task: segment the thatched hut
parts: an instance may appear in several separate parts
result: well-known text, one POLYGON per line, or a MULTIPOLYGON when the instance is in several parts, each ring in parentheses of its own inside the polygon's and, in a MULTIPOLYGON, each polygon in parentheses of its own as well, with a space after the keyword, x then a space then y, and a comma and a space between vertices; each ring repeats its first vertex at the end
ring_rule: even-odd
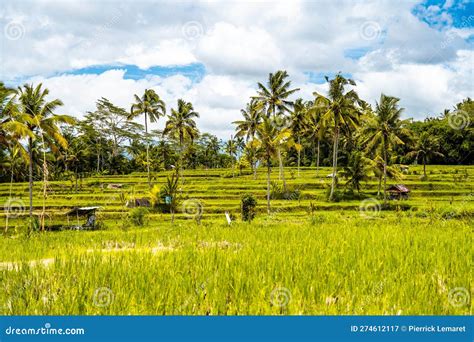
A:
POLYGON ((395 185, 391 185, 387 190, 389 193, 389 198, 392 199, 408 199, 410 191, 405 185, 401 184, 397 184, 395 185))

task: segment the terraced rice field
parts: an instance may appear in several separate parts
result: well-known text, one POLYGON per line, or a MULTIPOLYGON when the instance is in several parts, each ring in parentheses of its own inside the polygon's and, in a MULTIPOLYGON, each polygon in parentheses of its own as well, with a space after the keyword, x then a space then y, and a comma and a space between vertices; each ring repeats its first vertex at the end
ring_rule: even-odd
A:
MULTIPOLYGON (((250 175, 229 177, 229 170, 186 170, 181 190, 183 198, 202 205, 203 216, 200 224, 185 212, 179 211, 173 224, 169 214, 149 213, 143 228, 122 224, 128 211, 123 202, 123 198, 146 196, 148 189, 145 174, 84 178, 76 192, 71 182, 50 182, 45 203, 49 225, 66 225, 65 212, 75 206, 101 206, 98 216, 104 227, 97 231, 59 231, 26 233, 27 208, 20 206, 28 203, 28 187, 26 183, 13 184, 11 198, 9 184, 0 184, 0 203, 15 203, 17 217, 9 219, 9 231, 1 239, 0 259, 1 313, 10 315, 31 314, 195 314, 203 315, 262 314, 471 314, 472 273, 474 197, 473 185, 474 167, 458 166, 428 166, 428 180, 421 181, 422 167, 416 166, 400 181, 411 190, 410 199, 403 201, 393 201, 391 210, 364 210, 377 193, 378 182, 374 180, 365 185, 362 199, 329 203, 324 195, 330 182, 330 168, 322 168, 317 178, 315 168, 302 169, 298 177, 296 169, 285 169, 288 186, 301 190, 301 197, 296 200, 272 200, 272 215, 266 215, 265 172, 260 170, 257 181, 250 175), (258 201, 258 217, 251 224, 240 221, 240 196, 245 193, 253 193, 258 201), (229 226, 224 215, 227 210, 237 219, 229 226), (122 184, 122 189, 108 189, 107 184, 122 184)), ((35 213, 42 209, 41 182, 35 184, 35 213)), ((154 175, 154 183, 163 185, 167 172, 154 175)), ((277 181, 278 171, 274 170, 271 177, 277 181)))

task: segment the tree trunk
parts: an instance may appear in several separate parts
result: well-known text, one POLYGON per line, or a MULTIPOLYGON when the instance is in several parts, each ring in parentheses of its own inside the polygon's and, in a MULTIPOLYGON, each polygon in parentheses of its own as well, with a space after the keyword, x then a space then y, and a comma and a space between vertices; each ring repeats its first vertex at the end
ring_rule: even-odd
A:
POLYGON ((377 196, 380 196, 381 191, 382 175, 379 176, 378 191, 377 196))
POLYGON ((298 150, 298 159, 297 172, 298 178, 300 175, 300 170, 301 154, 301 138, 299 135, 298 139, 298 143, 300 146, 300 148, 298 150))
POLYGON ((97 173, 101 172, 100 171, 100 158, 101 150, 100 143, 100 139, 98 139, 97 157, 97 173))
POLYGON ((317 145, 317 156, 316 173, 316 177, 318 177, 319 170, 320 156, 320 141, 318 138, 317 145))
POLYGON ((286 191, 286 182, 284 174, 283 163, 282 157, 281 154, 281 150, 279 146, 278 148, 278 156, 279 162, 280 176, 280 180, 282 180, 283 186, 283 190, 286 191))
POLYGON ((146 137, 145 135, 146 141, 146 153, 147 171, 147 177, 149 188, 151 189, 152 185, 151 187, 150 167, 149 156, 149 145, 148 136, 147 117, 147 112, 145 111, 145 127, 146 137))
POLYGON ((257 169, 256 171, 257 165, 256 166, 257 162, 256 160, 255 160, 253 160, 253 176, 255 181, 257 178, 257 169))
POLYGON ((385 139, 383 144, 384 154, 384 163, 383 167, 384 187, 384 202, 388 201, 387 200, 386 191, 386 187, 387 169, 387 153, 385 143, 385 139))
MULTIPOLYGON (((14 159, 12 159, 11 170, 11 177, 9 191, 9 201, 11 201, 12 195, 12 189, 14 177, 14 159)), ((9 213, 7 210, 6 218, 6 222, 5 229, 4 233, 6 234, 8 230, 9 218, 9 213)))
POLYGON ((231 154, 232 166, 232 176, 234 179, 235 175, 235 162, 233 157, 231 154))
POLYGON ((270 202, 270 174, 271 170, 270 165, 270 159, 271 158, 267 157, 267 212, 269 216, 270 214, 270 209, 271 211, 270 202))
POLYGON ((332 180, 331 189, 330 193, 329 200, 333 200, 334 193, 336 180, 337 166, 337 155, 339 132, 339 128, 336 124, 334 139, 333 148, 333 167, 332 180))
POLYGON ((77 194, 78 190, 78 179, 79 177, 77 167, 75 169, 75 191, 77 194))
POLYGON ((32 138, 29 138, 28 147, 29 145, 29 152, 28 150, 29 158, 29 214, 30 220, 32 220, 33 216, 33 153, 32 149, 33 147, 33 143, 32 138))

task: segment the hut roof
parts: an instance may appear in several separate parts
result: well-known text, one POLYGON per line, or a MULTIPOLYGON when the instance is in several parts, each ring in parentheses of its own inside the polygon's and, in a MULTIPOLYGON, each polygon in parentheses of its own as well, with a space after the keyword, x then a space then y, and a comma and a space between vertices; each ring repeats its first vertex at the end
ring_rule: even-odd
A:
POLYGON ((393 192, 407 193, 411 191, 404 185, 402 184, 398 184, 390 186, 387 190, 393 192))
POLYGON ((101 207, 96 206, 94 207, 76 207, 72 209, 65 214, 68 216, 74 215, 81 216, 86 216, 94 212, 101 207))

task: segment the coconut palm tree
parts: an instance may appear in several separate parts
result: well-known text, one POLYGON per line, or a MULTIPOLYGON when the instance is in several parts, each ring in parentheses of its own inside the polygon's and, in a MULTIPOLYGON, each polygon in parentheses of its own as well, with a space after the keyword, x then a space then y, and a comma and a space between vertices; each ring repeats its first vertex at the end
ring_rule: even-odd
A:
POLYGON ((148 116, 152 123, 157 122, 160 117, 165 116, 166 112, 166 107, 164 102, 153 89, 145 89, 145 91, 141 98, 135 94, 135 103, 131 107, 131 112, 127 119, 131 120, 143 114, 144 114, 145 127, 146 147, 147 176, 149 187, 151 188, 150 166, 149 155, 148 119, 147 121, 148 116))
MULTIPOLYGON (((30 219, 33 219, 33 172, 34 156, 33 151, 37 140, 41 139, 43 151, 47 148, 54 152, 58 152, 58 145, 65 149, 67 148, 67 140, 62 136, 59 124, 74 124, 75 120, 71 117, 67 115, 58 115, 53 113, 58 107, 63 105, 62 100, 56 99, 48 102, 46 99, 49 93, 48 89, 42 87, 41 83, 35 87, 26 83, 23 87, 18 87, 18 109, 25 125, 31 133, 28 137, 27 145, 29 169, 29 211, 30 219)), ((43 153, 43 166, 45 165, 45 153, 43 153)), ((45 178, 47 172, 43 172, 45 178)))
POLYGON ((236 130, 237 131, 236 136, 241 137, 245 137, 246 143, 255 136, 258 125, 262 122, 262 114, 263 104, 256 99, 251 99, 251 101, 247 104, 245 109, 241 109, 241 113, 243 117, 243 120, 234 121, 233 124, 237 125, 236 130))
POLYGON ((192 104, 181 99, 179 99, 177 103, 177 109, 171 109, 171 114, 167 116, 168 120, 166 121, 165 128, 163 131, 163 135, 168 135, 169 137, 178 140, 180 152, 179 161, 180 165, 179 167, 181 171, 182 166, 183 146, 186 141, 193 141, 198 136, 199 132, 196 125, 195 118, 199 118, 199 114, 194 109, 192 104))
POLYGON ((272 157, 278 156, 278 152, 282 145, 288 141, 291 135, 291 132, 289 128, 278 129, 269 118, 264 118, 263 122, 258 127, 256 133, 258 139, 253 141, 259 153, 265 161, 267 166, 267 211, 269 215, 271 208, 270 203, 270 185, 271 163, 272 157))
POLYGON ((428 178, 427 177, 426 170, 426 165, 432 158, 437 156, 440 157, 444 157, 444 155, 437 151, 439 147, 439 138, 432 136, 429 132, 423 131, 416 139, 416 143, 413 151, 409 152, 406 157, 414 157, 418 160, 420 157, 423 163, 423 167, 424 179, 428 178))
POLYGON ((326 80, 329 84, 329 89, 328 98, 316 92, 313 93, 316 98, 314 104, 322 110, 322 118, 324 125, 328 125, 332 120, 332 125, 334 130, 333 149, 333 173, 331 189, 329 199, 333 201, 336 182, 337 169, 338 147, 341 128, 349 130, 357 127, 359 115, 358 104, 360 100, 355 90, 345 91, 345 86, 355 86, 356 84, 353 80, 347 79, 340 74, 337 74, 334 79, 330 80, 326 76, 326 80))
POLYGON ((402 178, 402 174, 399 169, 399 168, 392 165, 388 165, 384 167, 385 164, 383 159, 378 153, 371 163, 374 174, 378 180, 378 187, 377 196, 381 196, 381 186, 385 173, 387 177, 397 180, 399 180, 402 178))
MULTIPOLYGON (((258 125, 262 122, 262 117, 263 103, 254 98, 246 105, 246 109, 242 109, 241 113, 243 117, 243 120, 234 121, 233 124, 237 125, 236 130, 237 131, 236 136, 239 137, 245 137, 246 146, 248 150, 248 148, 252 148, 252 144, 248 144, 249 140, 253 140, 255 136, 258 125)), ((251 159, 249 161, 252 167, 254 175, 254 179, 256 179, 256 162, 253 158, 254 153, 249 153, 248 155, 251 159)))
POLYGON ((362 134, 365 138, 362 142, 368 152, 372 152, 377 149, 381 150, 379 154, 383 160, 384 197, 385 202, 387 199, 386 189, 387 169, 389 151, 395 146, 404 144, 403 140, 409 133, 405 127, 408 122, 400 119, 403 109, 398 106, 399 98, 388 96, 381 94, 380 100, 376 105, 375 116, 368 117, 368 119, 362 130, 362 134))
MULTIPOLYGON (((259 82, 258 87, 257 95, 255 98, 265 106, 266 116, 273 118, 273 124, 279 129, 283 129, 286 125, 285 114, 290 112, 293 106, 293 102, 287 98, 299 90, 299 88, 290 89, 291 85, 291 81, 287 80, 288 76, 288 72, 280 70, 274 74, 270 72, 266 86, 259 82)), ((283 166, 283 162, 280 148, 277 152, 279 163, 279 177, 283 182, 284 189, 286 187, 283 166)))
POLYGON ((232 177, 236 176, 234 174, 235 157, 237 153, 237 145, 235 140, 233 136, 231 136, 230 141, 229 139, 226 143, 225 149, 226 151, 229 155, 231 159, 232 165, 232 177))
POLYGON ((326 128, 322 119, 323 112, 320 107, 314 105, 314 102, 310 101, 306 104, 306 114, 304 118, 303 124, 304 134, 310 139, 315 142, 313 146, 316 146, 316 175, 317 177, 319 172, 320 158, 320 144, 323 139, 326 132, 326 128))
POLYGON ((369 174, 371 170, 372 161, 365 157, 362 152, 356 151, 351 154, 349 158, 348 165, 344 167, 342 172, 342 176, 347 179, 346 186, 352 189, 356 189, 360 195, 361 182, 369 179, 369 174))
MULTIPOLYGON (((306 104, 301 97, 294 102, 293 109, 290 114, 290 123, 289 127, 293 135, 298 137, 298 145, 302 146, 301 145, 301 137, 305 130, 305 119, 308 113, 306 104)), ((301 152, 301 148, 297 150, 298 155, 297 156, 297 175, 300 176, 301 152)))

